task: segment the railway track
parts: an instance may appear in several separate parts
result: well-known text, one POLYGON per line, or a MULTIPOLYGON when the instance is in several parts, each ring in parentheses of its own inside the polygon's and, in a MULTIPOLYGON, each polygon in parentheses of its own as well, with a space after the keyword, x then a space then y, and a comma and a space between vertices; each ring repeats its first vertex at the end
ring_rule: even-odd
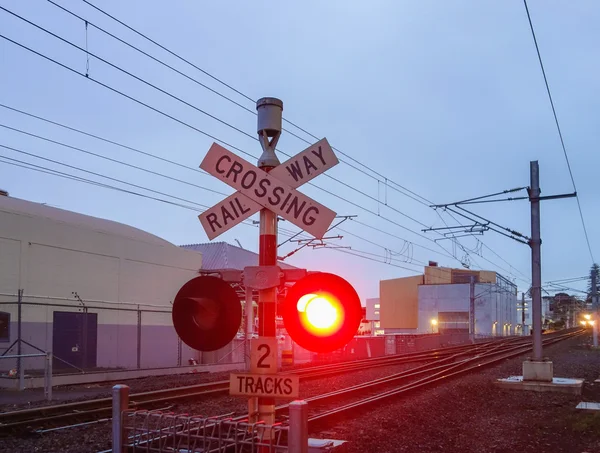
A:
MULTIPOLYGON (((440 383, 526 353, 532 349, 531 338, 499 342, 482 347, 456 348, 448 355, 401 372, 338 390, 307 398, 309 413, 308 420, 311 431, 317 430, 329 424, 337 422, 343 417, 365 410, 371 404, 440 383)), ((149 412, 141 411, 131 415, 128 441, 132 451, 144 451, 148 448, 163 451, 159 445, 168 446, 171 441, 181 449, 193 448, 189 438, 202 439, 206 433, 211 438, 211 431, 219 422, 215 421, 206 425, 194 423, 194 418, 186 415, 181 416, 165 413, 165 417, 174 417, 167 422, 173 434, 167 434, 158 428, 149 429, 144 421, 149 412), (189 424, 184 423, 186 418, 190 420, 189 424), (139 418, 141 422, 135 422, 134 418, 139 418), (170 435, 177 436, 171 440, 170 435), (178 426, 172 427, 173 422, 178 426)), ((547 335, 542 341, 547 346, 585 333, 581 329, 565 333, 547 335)), ((276 406, 277 421, 285 426, 289 404, 276 406)), ((231 414, 222 417, 224 421, 237 422, 247 422, 247 415, 232 418, 231 414)), ((153 416, 159 419, 164 415, 155 412, 153 416)), ((110 449, 101 453, 111 453, 110 449)))
MULTIPOLYGON (((515 347, 521 349, 529 347, 530 338, 513 337, 502 340, 494 340, 478 343, 444 348, 423 352, 394 355, 312 367, 287 371, 281 374, 296 374, 303 380, 315 379, 377 367, 415 363, 425 363, 409 371, 422 374, 431 369, 437 369, 444 364, 453 364, 459 359, 461 364, 471 357, 487 356, 500 348, 515 347)), ((112 409, 112 398, 100 398, 92 400, 13 411, 0 414, 0 434, 15 434, 21 432, 41 432, 67 426, 109 420, 112 409)), ((169 404, 180 399, 209 398, 228 393, 229 381, 223 380, 214 382, 134 394, 130 395, 130 409, 156 408, 162 404, 169 404)), ((362 389, 389 384, 408 377, 405 372, 393 376, 385 377, 383 381, 363 384, 352 390, 346 389, 317 397, 322 399, 308 399, 316 402, 358 392, 362 389)), ((288 406, 278 406, 278 412, 283 414, 288 406)))
MULTIPOLYGON (((492 347, 468 357, 468 353, 460 352, 434 362, 425 364, 405 371, 368 382, 305 399, 309 404, 309 424, 314 425, 322 424, 359 410, 364 410, 368 405, 418 389, 437 384, 467 373, 479 370, 483 368, 526 353, 532 349, 531 343, 520 344, 516 343, 510 344, 505 344, 492 347), (350 403, 338 404, 339 400, 346 400, 350 398, 357 398, 350 403)), ((548 346, 553 344, 582 334, 582 330, 575 331, 543 339, 544 346, 548 346)), ((288 408, 288 404, 275 407, 279 415, 284 416, 288 408)))

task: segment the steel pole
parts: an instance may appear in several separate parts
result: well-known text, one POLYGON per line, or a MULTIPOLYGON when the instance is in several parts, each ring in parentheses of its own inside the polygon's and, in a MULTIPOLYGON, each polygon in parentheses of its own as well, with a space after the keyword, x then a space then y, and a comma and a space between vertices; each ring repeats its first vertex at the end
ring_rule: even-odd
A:
POLYGON ((539 185, 539 168, 538 161, 530 161, 530 180, 529 197, 531 209, 531 238, 529 242, 531 248, 532 258, 532 306, 533 350, 533 361, 542 361, 542 356, 541 313, 541 246, 540 223, 540 204, 539 197, 541 192, 539 185))
POLYGON ((594 322, 592 332, 593 342, 593 346, 597 348, 598 346, 598 324, 600 321, 598 302, 597 285, 597 272, 595 268, 593 268, 591 278, 592 276, 592 289, 591 294, 592 300, 593 322, 594 322))
POLYGON ((475 328, 475 277, 470 275, 470 293, 469 316, 469 328, 470 340, 472 344, 474 342, 475 328))
POLYGON ((24 378, 24 362, 20 356, 22 355, 22 303, 23 289, 18 289, 18 302, 17 335, 17 355, 19 356, 17 359, 17 370, 19 382, 19 391, 23 391, 25 389, 24 378))
MULTIPOLYGON (((258 123, 257 131, 263 152, 258 161, 258 168, 268 172, 280 164, 275 152, 275 148, 281 132, 283 102, 274 98, 263 98, 257 101, 258 123)), ((273 266, 277 264, 277 214, 267 209, 261 209, 260 216, 259 266, 273 266)), ((277 287, 259 291, 259 302, 258 307, 259 327, 258 335, 264 337, 276 337, 276 313, 277 287)), ((258 419, 271 426, 275 423, 275 398, 258 398, 258 419)), ((265 436, 271 436, 268 431, 265 436)), ((274 368, 278 370, 278 363, 274 368)))
POLYGON ((526 294, 522 293, 521 302, 520 301, 521 313, 521 336, 525 335, 525 295, 526 294))

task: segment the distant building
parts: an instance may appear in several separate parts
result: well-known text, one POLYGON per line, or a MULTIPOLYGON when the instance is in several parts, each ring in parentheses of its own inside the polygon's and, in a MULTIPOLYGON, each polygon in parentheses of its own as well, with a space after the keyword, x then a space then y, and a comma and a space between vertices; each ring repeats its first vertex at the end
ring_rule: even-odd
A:
POLYGON ((371 298, 366 300, 366 320, 371 323, 371 333, 374 335, 379 335, 385 332, 381 329, 380 320, 380 298, 371 298))
POLYGON ((432 333, 469 333, 471 286, 473 287, 475 322, 475 334, 482 336, 509 335, 520 334, 521 326, 517 314, 517 288, 514 284, 496 272, 446 268, 435 266, 426 266, 422 275, 380 281, 380 326, 386 334, 395 333, 419 334, 432 333))

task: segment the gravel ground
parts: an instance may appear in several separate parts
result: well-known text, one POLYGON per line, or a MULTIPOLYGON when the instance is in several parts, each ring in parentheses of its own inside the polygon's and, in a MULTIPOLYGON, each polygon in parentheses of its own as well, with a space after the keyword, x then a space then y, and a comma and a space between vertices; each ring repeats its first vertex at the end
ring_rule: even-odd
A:
POLYGON ((343 439, 350 442, 348 452, 371 452, 386 453, 407 452, 518 453, 553 453, 600 452, 600 413, 575 410, 579 401, 600 401, 600 383, 593 382, 600 377, 600 352, 587 349, 583 343, 592 339, 588 336, 565 341, 545 349, 545 354, 554 361, 554 376, 584 378, 585 382, 582 396, 551 393, 528 392, 500 389, 492 383, 498 378, 521 374, 522 357, 505 361, 501 364, 474 374, 385 403, 325 427, 321 427, 321 432, 312 433, 311 437, 343 439))
MULTIPOLYGON (((388 402, 327 426, 320 427, 311 437, 325 437, 349 440, 349 452, 420 452, 502 453, 514 452, 525 453, 600 452, 600 414, 575 411, 574 407, 580 401, 600 401, 600 383, 593 383, 600 375, 600 351, 591 351, 583 346, 584 339, 580 337, 547 348, 544 353, 553 359, 555 376, 576 377, 587 379, 583 396, 502 390, 492 384, 496 378, 520 373, 523 358, 512 359, 492 368, 388 402)), ((95 452, 110 448, 110 427, 107 423, 24 438, 0 439, 0 452, 50 452, 72 453, 95 452)), ((303 382, 301 386, 301 398, 342 388, 417 366, 409 365, 377 368, 328 378, 303 382)), ((242 415, 246 410, 246 399, 225 396, 207 401, 188 401, 168 408, 177 413, 189 413, 208 416, 232 412, 242 415)), ((204 379, 221 379, 229 373, 219 373, 220 376, 198 375, 204 379)))
MULTIPOLYGON (((110 427, 108 423, 100 424, 43 434, 26 438, 18 438, 0 439, 0 453, 17 452, 44 452, 77 453, 102 451, 110 448, 110 427)), ((300 397, 304 398, 368 381, 414 367, 418 364, 396 365, 370 369, 319 379, 310 380, 302 382, 300 388, 300 397)), ((203 416, 211 416, 232 413, 236 415, 244 415, 247 410, 247 399, 238 397, 223 396, 206 400, 178 402, 167 408, 162 409, 177 413, 185 413, 203 416)), ((205 380, 195 382, 204 382, 216 380, 228 379, 229 373, 217 373, 213 376, 201 375, 205 380)), ((138 382, 137 387, 131 386, 136 391, 149 390, 155 384, 138 382)), ((276 404, 284 404, 287 400, 276 401, 276 404)), ((181 385, 189 385, 189 382, 183 383, 176 381, 181 385)), ((164 381, 160 388, 165 388, 164 381)))
MULTIPOLYGON (((8 396, 4 399, 19 402, 4 403, 0 402, 0 410, 8 411, 55 404, 63 404, 67 402, 83 401, 92 398, 111 397, 111 388, 116 384, 125 384, 131 387, 131 393, 145 392, 169 388, 186 386, 229 379, 230 371, 213 373, 187 373, 176 375, 157 376, 117 381, 109 381, 97 383, 57 386, 53 388, 55 401, 49 403, 44 399, 43 390, 39 389, 28 389, 20 393, 13 391, 0 391, 0 400, 3 394, 8 396)), ((327 364, 339 363, 342 361, 332 359, 328 360, 322 359, 317 363, 305 363, 285 368, 285 371, 289 371, 327 364)))

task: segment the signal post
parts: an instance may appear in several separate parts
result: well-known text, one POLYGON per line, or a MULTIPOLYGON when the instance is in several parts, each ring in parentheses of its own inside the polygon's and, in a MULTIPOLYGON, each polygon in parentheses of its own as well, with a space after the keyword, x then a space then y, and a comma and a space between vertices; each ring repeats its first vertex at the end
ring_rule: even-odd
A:
MULTIPOLYGON (((273 98, 262 98, 257 101, 257 131, 263 152, 258 161, 258 167, 268 173, 280 164, 275 152, 276 145, 281 134, 283 104, 281 100, 273 98)), ((260 213, 259 262, 259 266, 277 266, 277 215, 271 210, 263 208, 260 213)), ((275 347, 277 347, 276 334, 276 315, 277 287, 272 287, 267 289, 259 290, 259 301, 258 308, 259 326, 258 333, 259 337, 275 338, 275 347)), ((272 425, 275 421, 275 398, 258 398, 258 420, 264 421, 268 425, 272 425)), ((273 372, 277 373, 277 349, 275 348, 273 372)), ((249 416, 252 420, 253 404, 252 397, 249 402, 249 416)), ((251 366, 256 365, 251 358, 251 366)), ((257 371, 251 369, 251 373, 257 371)))
MULTIPOLYGON (((278 343, 276 335, 277 289, 282 282, 294 282, 281 306, 281 312, 287 332, 293 341, 312 352, 330 352, 347 344, 356 334, 361 318, 360 299, 351 284, 337 275, 317 272, 308 274, 305 269, 283 270, 277 266, 277 221, 280 216, 317 238, 322 238, 337 215, 333 211, 295 189, 340 163, 325 137, 281 164, 274 151, 282 131, 283 102, 274 98, 262 98, 257 102, 258 122, 257 131, 263 151, 256 166, 214 142, 199 167, 238 191, 198 216, 210 241, 260 210, 259 266, 247 266, 242 270, 221 272, 219 276, 199 276, 184 284, 173 301, 172 318, 176 332, 187 345, 200 351, 213 351, 228 345, 236 335, 241 323, 241 306, 237 295, 230 284, 244 282, 247 307, 251 311, 251 290, 258 291, 259 338, 250 340, 250 372, 230 374, 230 394, 248 397, 249 423, 261 422, 267 425, 275 424, 275 398, 294 399, 299 395, 299 377, 289 374, 278 374, 278 343)), ((264 439, 269 440, 271 435, 267 430, 264 439)))

